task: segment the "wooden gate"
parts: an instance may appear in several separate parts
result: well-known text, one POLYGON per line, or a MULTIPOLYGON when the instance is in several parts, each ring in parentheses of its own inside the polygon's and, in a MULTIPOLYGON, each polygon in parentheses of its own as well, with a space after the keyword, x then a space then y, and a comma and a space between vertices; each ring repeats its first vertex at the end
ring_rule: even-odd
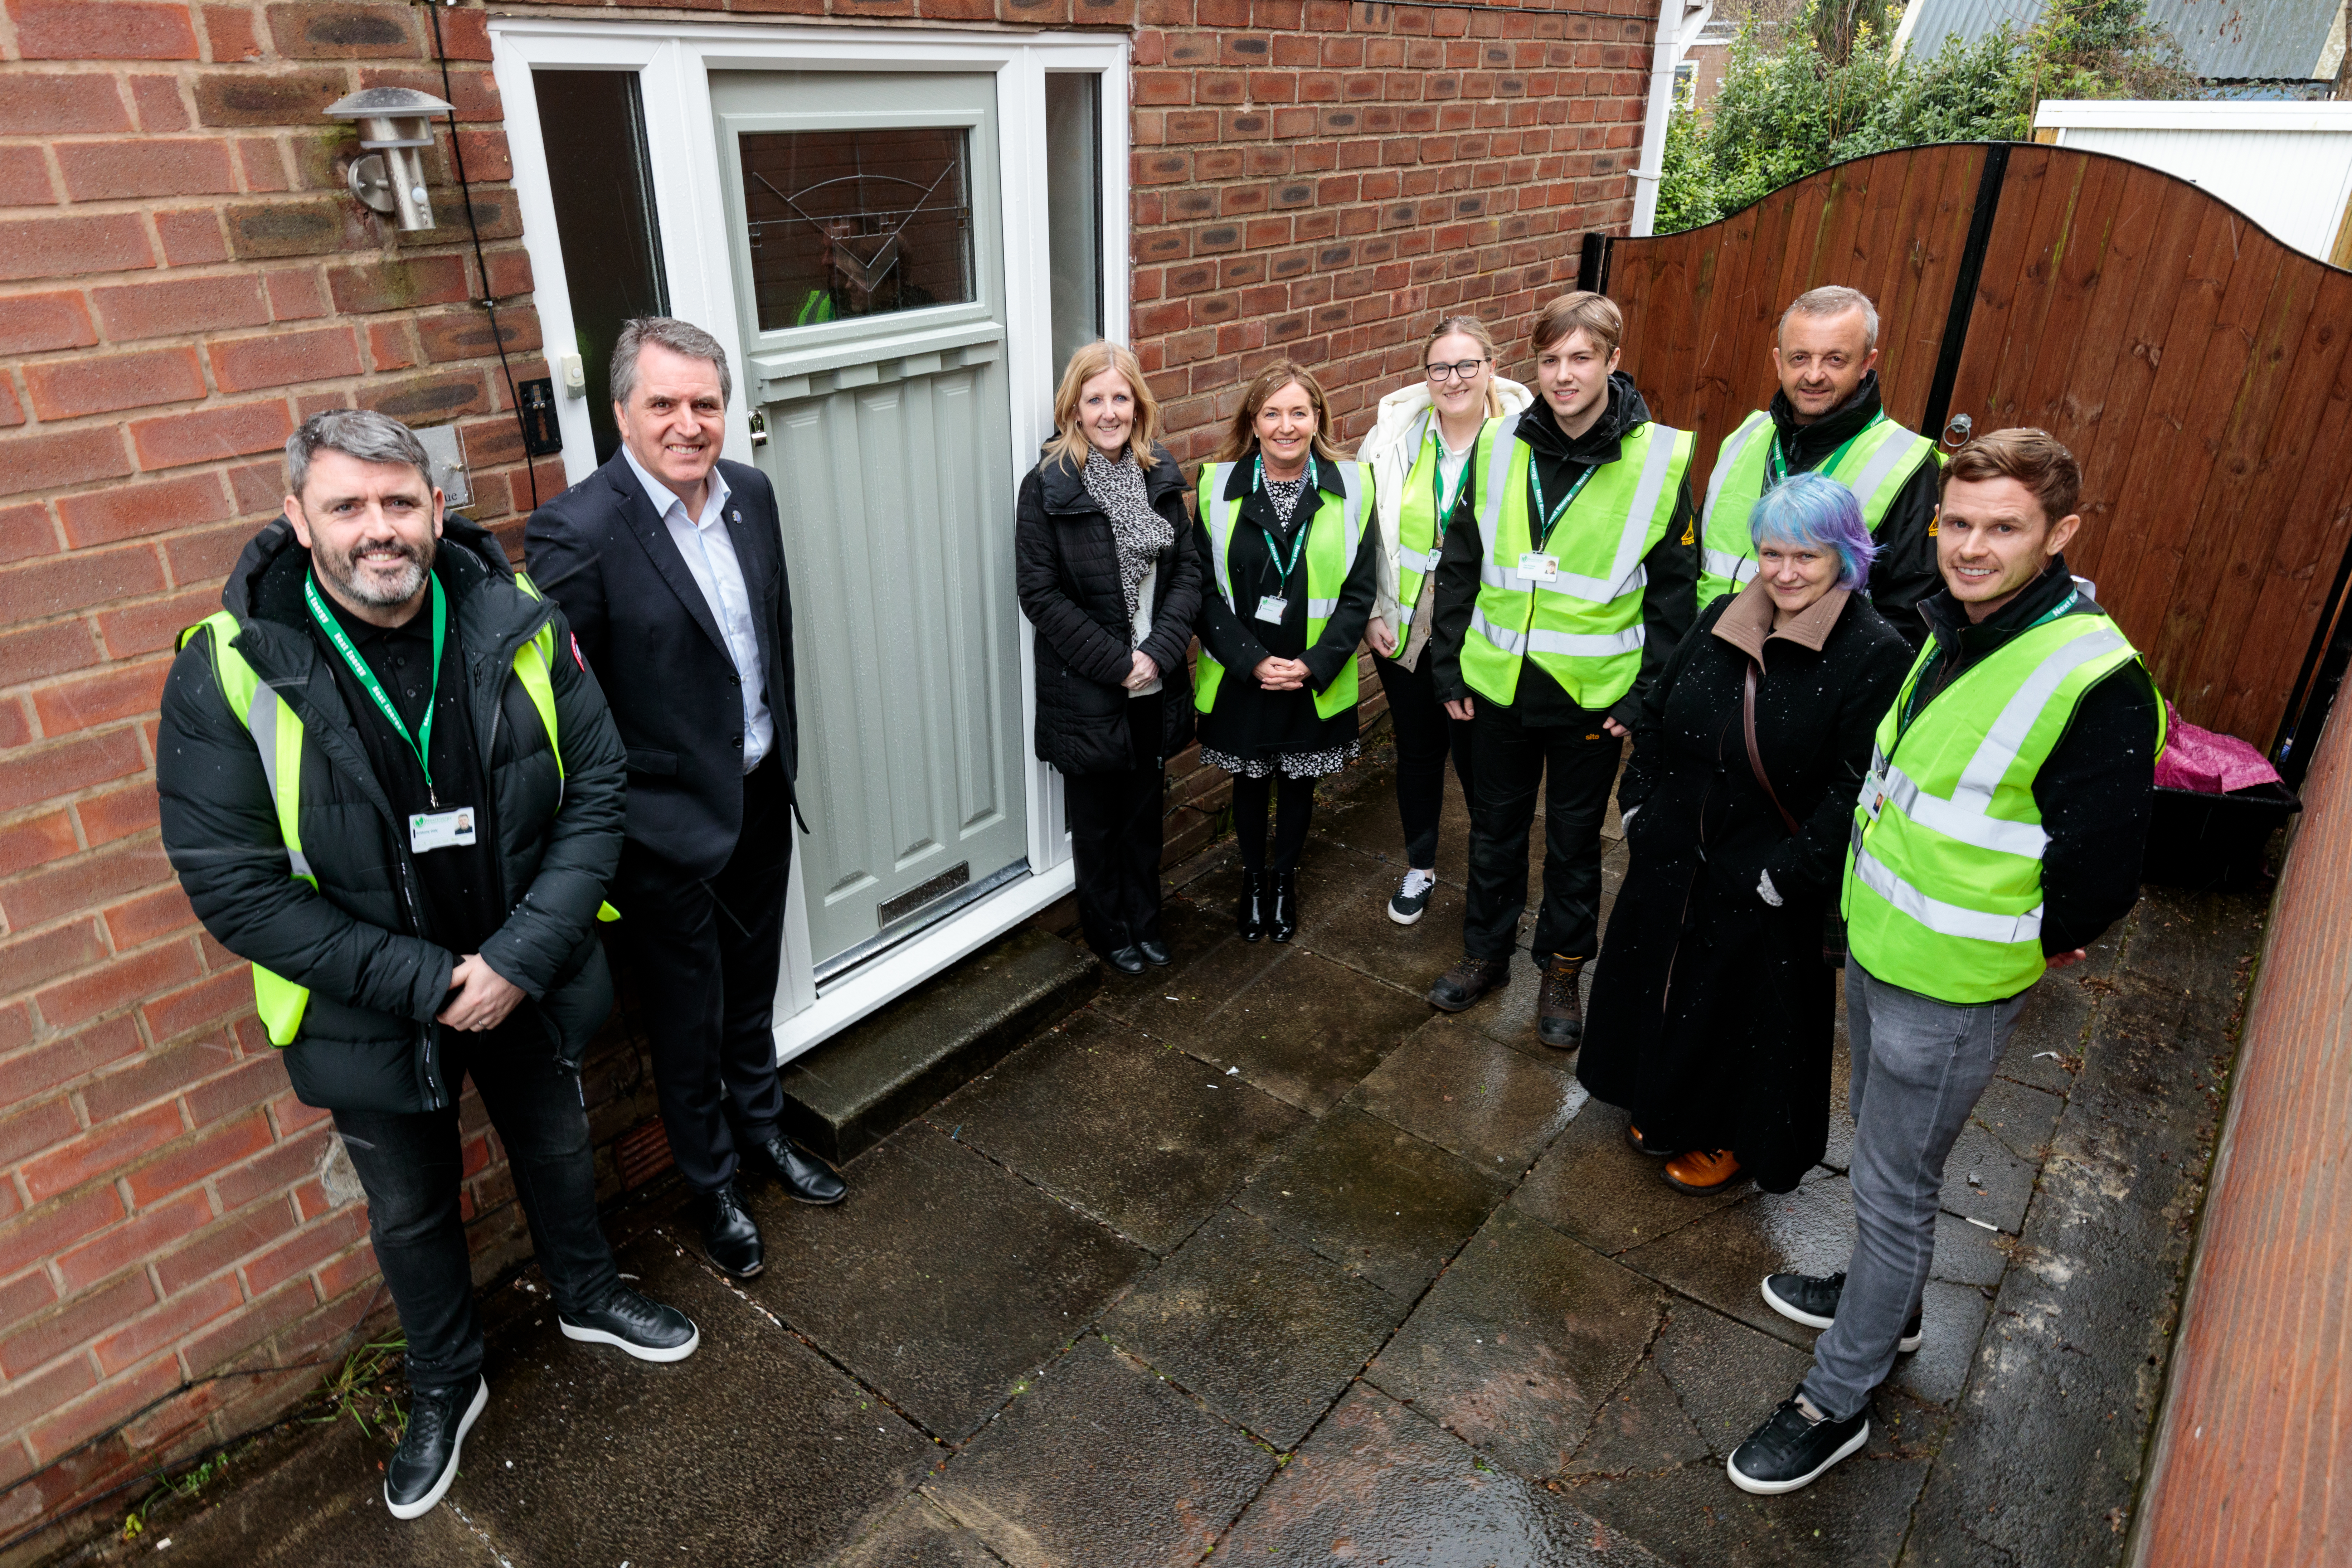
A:
POLYGON ((1966 415, 1978 433, 2021 424, 2045 427, 2072 448, 2084 468, 2084 525, 2068 559, 2150 659, 2161 688, 2187 719, 2278 749, 2287 746, 2344 600, 2352 521, 2352 276, 2289 248, 2219 199, 2167 174, 2104 154, 2041 144, 1944 144, 1876 155, 1825 169, 1713 226, 1667 237, 1608 240, 1588 268, 1628 315, 1623 363, 1662 421, 1699 431, 1694 489, 1702 489, 1720 439, 1776 389, 1769 352, 1778 312, 1803 289, 1837 282, 1870 293, 1882 313, 1880 373, 1889 415, 1916 429, 1943 431, 1948 416, 1966 415))

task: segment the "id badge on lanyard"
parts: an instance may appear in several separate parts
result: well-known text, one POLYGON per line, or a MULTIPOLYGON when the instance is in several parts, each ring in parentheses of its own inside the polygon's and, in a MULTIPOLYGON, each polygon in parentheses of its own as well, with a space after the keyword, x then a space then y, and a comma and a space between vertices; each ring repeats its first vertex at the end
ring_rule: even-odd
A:
POLYGON ((472 846, 478 841, 474 808, 460 807, 444 812, 411 814, 409 820, 412 852, 420 854, 446 847, 472 846))

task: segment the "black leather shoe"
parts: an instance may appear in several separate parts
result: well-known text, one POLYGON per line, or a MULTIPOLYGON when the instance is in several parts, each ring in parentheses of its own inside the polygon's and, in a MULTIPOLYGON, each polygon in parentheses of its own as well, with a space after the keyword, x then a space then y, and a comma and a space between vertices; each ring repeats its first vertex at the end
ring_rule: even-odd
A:
POLYGON ((681 1310, 653 1300, 626 1287, 619 1285, 598 1310, 575 1316, 559 1312, 560 1328, 565 1339, 613 1345, 639 1360, 666 1363, 685 1359, 698 1347, 698 1329, 681 1310))
POLYGON ((1482 996, 1506 984, 1508 973, 1507 960, 1483 960, 1466 955, 1435 982, 1426 998, 1431 1005, 1447 1013, 1458 1013, 1470 1007, 1482 996))
POLYGON ((1286 943, 1291 941, 1299 927, 1299 910, 1296 872, 1280 872, 1273 875, 1271 909, 1268 919, 1268 927, 1273 942, 1286 943))
POLYGON ((740 1279, 756 1277, 764 1268, 763 1247, 756 1225, 743 1206, 740 1194, 732 1184, 699 1199, 702 1240, 708 1258, 722 1271, 740 1279))
POLYGON ((1796 1491, 1865 1445, 1869 1428, 1866 1409, 1843 1421, 1810 1415, 1798 1397, 1790 1397, 1733 1453, 1726 1463, 1728 1476, 1735 1486, 1752 1494, 1775 1495, 1796 1491))
POLYGON ((1130 976, 1141 975, 1147 967, 1144 957, 1137 946, 1129 945, 1116 949, 1103 955, 1106 963, 1119 973, 1130 976))
POLYGON ((1172 956, 1165 943, 1157 940, 1144 940, 1136 943, 1136 950, 1149 964, 1158 967, 1167 967, 1172 963, 1172 956))
POLYGON ((462 1440, 488 1404, 488 1381, 478 1376, 473 1383, 443 1389, 413 1391, 404 1436, 386 1468, 384 1489, 388 1510, 395 1519, 411 1520, 436 1506, 457 1474, 462 1440))
POLYGON ((753 1148, 751 1160, 764 1173, 780 1184, 793 1199, 806 1204, 824 1206, 840 1203, 847 1192, 845 1184, 828 1164, 800 1148, 781 1131, 753 1148))
POLYGON ((1268 879, 1265 874, 1244 872, 1242 890, 1236 908, 1236 923, 1238 934, 1245 942, 1255 942, 1261 939, 1265 931, 1265 907, 1268 900, 1268 879))
MULTIPOLYGON (((1825 1278, 1790 1273, 1773 1274, 1765 1278, 1760 1288, 1766 1303, 1784 1318, 1818 1330, 1828 1330, 1835 1317, 1846 1277, 1843 1271, 1825 1278)), ((1919 1351, 1924 1342, 1923 1314, 1915 1313, 1904 1327, 1896 1347, 1899 1354, 1919 1351)))

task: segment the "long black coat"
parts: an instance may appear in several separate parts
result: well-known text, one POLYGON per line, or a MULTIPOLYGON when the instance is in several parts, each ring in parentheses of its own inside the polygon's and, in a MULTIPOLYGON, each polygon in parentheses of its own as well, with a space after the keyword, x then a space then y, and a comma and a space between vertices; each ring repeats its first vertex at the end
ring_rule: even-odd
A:
POLYGON ((1123 686, 1135 650, 1147 655, 1160 669, 1162 728, 1158 754, 1165 760, 1191 742, 1194 719, 1188 654, 1202 592, 1200 566, 1192 548, 1181 470, 1164 447, 1156 447, 1144 479, 1150 505, 1171 524, 1171 542, 1158 554, 1150 635, 1134 648, 1110 521, 1084 485, 1082 471, 1058 458, 1047 458, 1024 479, 1018 492, 1016 523, 1016 590, 1024 612, 1037 629, 1033 647, 1036 691, 1035 754, 1067 775, 1125 772, 1134 765, 1129 726, 1132 696, 1123 686))
POLYGON ((1597 1098, 1631 1110, 1646 1140, 1686 1148, 1730 1149, 1766 1191, 1790 1191, 1825 1149, 1836 991, 1834 973, 1822 958, 1825 917, 1833 914, 1853 811, 1877 726, 1911 662, 1908 644, 1866 601, 1834 591, 1787 630, 1768 636, 1771 605, 1760 582, 1709 605, 1647 699, 1633 756, 1619 789, 1632 858, 1602 943, 1578 1076, 1597 1098), (1801 828, 1792 838, 1751 770, 1742 733, 1742 689, 1750 657, 1731 637, 1743 630, 1764 655, 1756 708, 1759 750, 1779 798, 1801 828), (1759 875, 1769 873, 1784 903, 1774 909, 1759 895, 1759 875))

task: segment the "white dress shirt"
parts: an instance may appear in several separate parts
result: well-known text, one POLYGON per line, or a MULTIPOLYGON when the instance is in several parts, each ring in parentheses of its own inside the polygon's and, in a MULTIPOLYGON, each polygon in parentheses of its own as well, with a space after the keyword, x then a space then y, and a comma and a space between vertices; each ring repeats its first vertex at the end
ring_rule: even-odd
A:
POLYGON ((744 578, 725 519, 731 491, 715 463, 708 477, 706 500, 699 517, 689 519, 684 500, 646 469, 624 443, 622 452, 649 500, 660 510, 663 521, 721 632, 740 679, 743 710, 743 770, 748 775, 765 756, 773 742, 773 719, 764 698, 763 670, 752 610, 744 578))

